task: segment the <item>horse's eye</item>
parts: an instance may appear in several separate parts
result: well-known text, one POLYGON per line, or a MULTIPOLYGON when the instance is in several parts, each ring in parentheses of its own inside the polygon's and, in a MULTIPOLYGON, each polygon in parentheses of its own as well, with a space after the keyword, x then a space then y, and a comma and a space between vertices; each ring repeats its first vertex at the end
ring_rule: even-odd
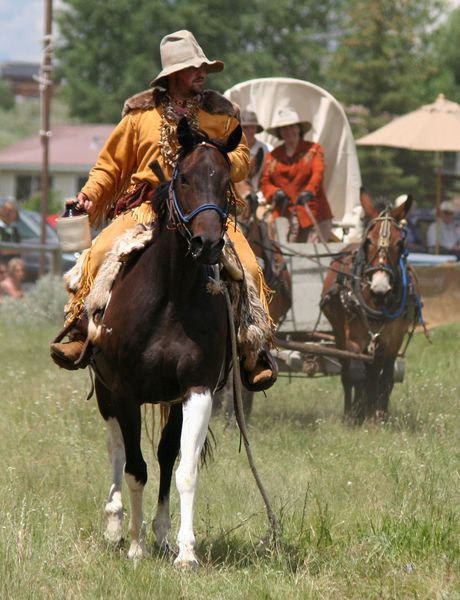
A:
POLYGON ((189 185, 189 183, 186 176, 182 174, 180 176, 180 181, 182 185, 189 185))

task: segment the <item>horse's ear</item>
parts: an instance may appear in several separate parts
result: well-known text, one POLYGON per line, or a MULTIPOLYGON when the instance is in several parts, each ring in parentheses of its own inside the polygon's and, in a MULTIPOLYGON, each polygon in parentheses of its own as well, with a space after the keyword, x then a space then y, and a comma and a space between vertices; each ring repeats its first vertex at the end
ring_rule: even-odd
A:
POLYGON ((228 138, 225 144, 224 148, 226 153, 231 152, 236 149, 240 142, 242 137, 242 128, 239 124, 232 132, 228 138))
POLYGON ((365 213, 365 215, 371 218, 375 218, 379 215, 379 211, 374 205, 371 197, 369 193, 363 188, 361 188, 360 193, 360 201, 365 213))
POLYGON ((195 143, 195 137, 193 132, 189 125, 186 117, 182 117, 178 123, 177 128, 177 138, 179 143, 182 148, 186 153, 192 149, 195 143))
POLYGON ((401 200, 391 211, 391 215, 394 219, 398 221, 402 219, 407 215, 410 210, 413 200, 413 196, 410 194, 406 194, 405 198, 400 196, 397 200, 401 200))

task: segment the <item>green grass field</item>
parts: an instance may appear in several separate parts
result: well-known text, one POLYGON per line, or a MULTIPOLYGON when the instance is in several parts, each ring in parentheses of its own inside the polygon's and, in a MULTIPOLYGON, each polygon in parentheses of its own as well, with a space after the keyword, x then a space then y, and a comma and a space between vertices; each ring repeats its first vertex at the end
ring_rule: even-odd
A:
MULTIPOLYGON (((156 503, 158 469, 147 439, 143 439, 150 475, 145 497, 151 557, 135 565, 126 558, 127 548, 113 549, 104 542, 104 507, 110 479, 104 427, 94 400, 85 401, 91 384, 87 372, 62 372, 48 359, 48 344, 60 322, 61 292, 49 283, 40 287, 24 305, 7 303, 0 307, 1 406, 0 441, 2 464, 0 471, 0 599, 197 599, 407 599, 460 599, 460 504, 459 325, 433 330, 431 347, 419 333, 409 348, 405 383, 396 385, 391 404, 392 422, 353 429, 341 424, 342 403, 339 378, 281 381, 266 396, 257 396, 249 433, 258 468, 283 529, 282 546, 275 552, 259 544, 268 527, 264 506, 251 474, 235 427, 226 428, 222 417, 213 417, 212 428, 217 442, 213 461, 201 471, 194 530, 203 567, 195 572, 176 572, 170 559, 156 554, 150 523, 156 503)), ((178 497, 172 487, 173 535, 177 533, 178 497)))

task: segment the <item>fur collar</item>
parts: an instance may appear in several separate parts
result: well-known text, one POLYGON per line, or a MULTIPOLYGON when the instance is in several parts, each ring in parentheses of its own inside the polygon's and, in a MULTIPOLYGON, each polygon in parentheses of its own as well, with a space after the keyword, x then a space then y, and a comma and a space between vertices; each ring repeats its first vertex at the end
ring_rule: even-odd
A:
MULTIPOLYGON (((211 90, 205 90, 202 95, 202 100, 200 104, 201 109, 211 114, 222 115, 226 115, 240 119, 240 114, 239 107, 231 102, 218 92, 211 90)), ((155 87, 155 88, 143 91, 133 96, 126 100, 123 107, 122 117, 135 110, 147 110, 158 107, 166 92, 163 88, 155 87)))

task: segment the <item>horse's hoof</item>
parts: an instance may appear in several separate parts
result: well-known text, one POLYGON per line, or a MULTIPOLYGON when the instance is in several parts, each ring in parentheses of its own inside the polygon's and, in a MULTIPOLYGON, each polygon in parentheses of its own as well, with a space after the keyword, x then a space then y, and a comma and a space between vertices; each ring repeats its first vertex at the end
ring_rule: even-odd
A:
POLYGON ((387 411, 383 410, 376 410, 374 417, 374 421, 378 424, 382 424, 387 423, 389 419, 389 415, 387 411))
POLYGON ((104 533, 104 537, 107 542, 112 545, 121 545, 124 540, 122 526, 119 524, 112 523, 111 525, 110 522, 104 533))
POLYGON ((125 540, 123 536, 124 535, 113 535, 110 533, 106 531, 104 534, 104 538, 107 543, 108 544, 112 547, 117 548, 121 548, 124 544, 125 540))
POLYGON ((133 541, 128 552, 128 559, 136 561, 144 558, 147 556, 147 552, 144 543, 135 541, 133 541))
POLYGON ((175 567, 182 570, 197 570, 200 566, 197 560, 196 559, 192 560, 183 560, 178 557, 174 562, 174 567, 175 567))
POLYGON ((160 543, 156 543, 156 545, 158 552, 161 556, 177 556, 177 553, 171 545, 168 540, 164 540, 160 543))
POLYGON ((197 559, 193 550, 189 548, 181 550, 178 555, 174 562, 174 567, 182 569, 195 569, 199 568, 199 563, 197 559))

